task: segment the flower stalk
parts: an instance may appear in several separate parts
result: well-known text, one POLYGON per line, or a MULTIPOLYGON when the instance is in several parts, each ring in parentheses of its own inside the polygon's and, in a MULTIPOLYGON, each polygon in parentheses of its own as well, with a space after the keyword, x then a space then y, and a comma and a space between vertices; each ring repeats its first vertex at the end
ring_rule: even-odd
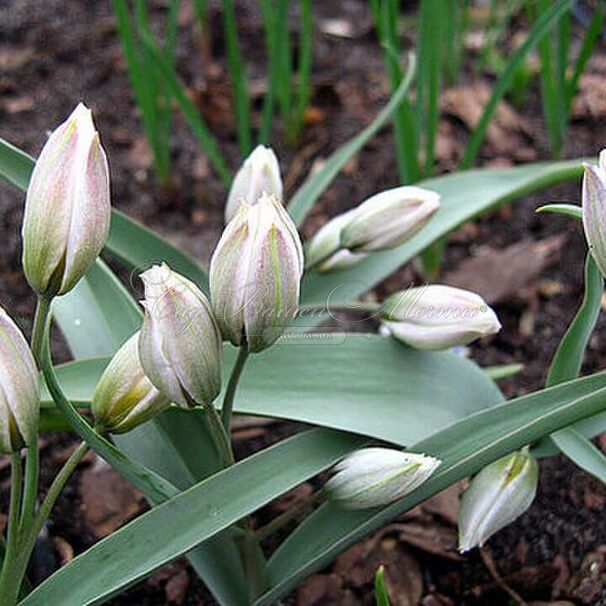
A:
POLYGON ((246 347, 239 347, 238 354, 236 360, 232 369, 229 381, 227 387, 222 406, 221 419, 225 431, 229 434, 231 426, 231 421, 233 410, 233 406, 238 383, 242 375, 246 361, 248 357, 249 353, 246 347))

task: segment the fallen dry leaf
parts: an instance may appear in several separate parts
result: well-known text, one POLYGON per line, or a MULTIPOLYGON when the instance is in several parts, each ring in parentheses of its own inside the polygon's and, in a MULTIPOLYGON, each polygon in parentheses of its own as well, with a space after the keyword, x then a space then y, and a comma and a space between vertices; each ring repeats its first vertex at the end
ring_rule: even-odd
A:
POLYGON ((385 567, 385 577, 392 606, 417 606, 423 594, 423 581, 422 574, 419 564, 406 548, 395 539, 390 537, 382 539, 375 537, 354 546, 337 558, 334 568, 334 572, 342 577, 345 586, 351 586, 356 589, 361 589, 372 585, 376 571, 381 564, 385 567))
POLYGON ((102 538, 120 527, 140 510, 140 503, 142 499, 142 494, 131 486, 127 481, 100 458, 96 458, 95 463, 82 473, 80 490, 84 508, 84 514, 87 524, 98 538, 102 538))
POLYGON ((578 93, 574 98, 571 110, 571 116, 575 119, 589 119, 602 117, 606 115, 606 79, 603 74, 592 73, 583 75, 580 80, 578 93))
MULTIPOLYGON (((506 101, 501 100, 486 131, 486 141, 493 150, 494 155, 509 157, 519 161, 528 161, 536 158, 536 150, 529 144, 531 140, 531 130, 526 119, 520 114, 506 101)), ((470 131, 476 127, 492 94, 492 87, 486 82, 479 81, 472 84, 451 88, 445 91, 441 100, 442 111, 462 121, 470 131)))
POLYGON ((455 287, 464 288, 478 293, 490 304, 500 303, 514 297, 519 297, 522 289, 537 279, 543 270, 556 262, 567 238, 566 234, 561 234, 538 241, 524 240, 502 249, 495 249, 482 246, 475 255, 464 260, 456 269, 445 275, 445 283, 455 287))
POLYGON ((461 560, 461 556, 457 553, 457 534, 455 529, 441 524, 433 523, 426 523, 420 524, 414 523, 396 524, 399 534, 400 540, 407 544, 418 548, 427 553, 446 558, 455 561, 461 560))
POLYGON ((189 584, 189 576, 186 570, 181 570, 167 581, 165 588, 166 604, 173 604, 177 606, 180 606, 185 603, 186 594, 189 584))

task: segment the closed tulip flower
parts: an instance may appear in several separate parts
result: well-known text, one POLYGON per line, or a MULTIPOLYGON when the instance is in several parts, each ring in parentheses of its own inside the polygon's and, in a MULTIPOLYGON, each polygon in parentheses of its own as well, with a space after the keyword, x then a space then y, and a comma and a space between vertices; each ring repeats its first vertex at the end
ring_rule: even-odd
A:
POLYGON ((301 243, 295 226, 285 209, 275 196, 263 195, 254 206, 242 203, 237 213, 225 229, 211 259, 210 270, 211 301, 214 313, 225 339, 238 346, 246 346, 249 352, 258 352, 273 344, 286 329, 298 309, 300 285, 303 269, 303 255, 301 243))
POLYGON ((501 326, 495 313, 479 295, 466 290, 440 285, 431 285, 409 289, 395 294, 386 300, 381 313, 382 324, 381 331, 417 349, 436 350, 465 345, 481 337, 497 333, 501 326))
POLYGON ((141 365, 139 355, 139 332, 137 332, 118 350, 103 373, 96 387, 92 400, 92 411, 96 426, 105 431, 118 434, 127 432, 139 425, 151 419, 170 405, 170 400, 157 389, 153 385, 145 374, 141 365))
POLYGON ((14 452, 36 441, 39 418, 39 377, 35 362, 26 340, 20 330, 2 308, 0 308, 0 452, 7 454, 14 452))
POLYGON ((366 252, 393 248, 406 242, 423 227, 440 207, 440 196, 435 192, 412 186, 403 186, 376 194, 367 200, 358 207, 354 216, 342 230, 341 237, 342 246, 354 252, 366 252))
POLYGON ((152 384, 173 402, 183 407, 191 407, 197 405, 209 405, 219 394, 221 387, 221 363, 222 345, 221 336, 207 299, 195 284, 163 264, 151 268, 141 275, 145 290, 145 299, 142 303, 146 310, 139 340, 139 354, 142 367, 152 384))
POLYGON ((606 149, 600 153, 598 165, 583 164, 585 171, 582 189, 582 215, 585 234, 593 257, 602 275, 606 277, 606 149))
POLYGON ((440 207, 440 196, 433 191, 411 186, 402 186, 376 194, 355 208, 332 219, 312 238, 307 250, 307 266, 322 272, 348 267, 362 260, 369 252, 394 248, 406 242, 420 230, 440 207))
POLYGON ((234 178, 228 197, 225 210, 225 223, 229 222, 237 212, 240 202, 243 201, 250 205, 256 204, 262 194, 274 195, 280 200, 282 199, 283 187, 278 161, 275 154, 271 148, 259 145, 246 159, 234 178))
POLYGON ((27 280, 35 292, 45 297, 65 294, 72 289, 99 255, 107 239, 110 221, 110 196, 108 167, 106 157, 93 123, 90 110, 80 103, 66 121, 53 132, 43 148, 34 168, 27 192, 23 228, 23 267, 27 280))
POLYGON ((438 459, 425 455, 378 447, 371 447, 359 450, 344 458, 335 468, 335 475, 326 483, 326 491, 328 499, 347 509, 362 509, 383 506, 401 498, 416 489, 427 480, 441 463, 438 459))
POLYGON ((368 255, 361 253, 353 253, 341 246, 341 230, 355 216, 356 208, 336 217, 328 222, 315 234, 307 248, 305 258, 307 267, 313 267, 321 273, 349 267, 354 265, 368 255))
POLYGON ((474 477, 462 497, 459 515, 459 551, 464 552, 477 547, 482 547, 491 536, 515 520, 528 509, 535 497, 538 481, 538 464, 526 448, 520 451, 506 456, 488 465, 474 477))

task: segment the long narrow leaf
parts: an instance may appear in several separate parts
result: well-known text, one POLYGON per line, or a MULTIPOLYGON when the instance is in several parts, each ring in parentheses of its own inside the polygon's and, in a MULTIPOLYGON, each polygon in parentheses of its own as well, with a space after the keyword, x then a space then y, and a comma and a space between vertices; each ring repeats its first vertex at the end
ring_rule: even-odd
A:
MULTIPOLYGON (((596 324, 599 315, 603 290, 603 278, 591 254, 588 252, 585 267, 585 290, 582 304, 561 341, 555 354, 549 370, 546 382, 547 387, 575 378, 580 372, 585 350, 596 324)), ((561 451, 583 469, 606 483, 606 458, 602 452, 583 435, 573 428, 565 428, 551 435, 551 439, 561 451)))
POLYGON ((241 156, 245 157, 249 154, 251 149, 250 104, 248 92, 248 87, 242 64, 242 58, 238 38, 236 21, 233 0, 222 0, 222 6, 228 62, 232 89, 233 100, 235 108, 239 147, 241 156))
POLYGON ((558 0, 551 4, 550 8, 539 17, 525 41, 516 50, 511 57, 493 89, 492 95, 486 106, 482 115, 471 136, 460 164, 460 168, 468 168, 472 166, 480 149, 487 128, 499 102, 507 91, 518 68, 532 49, 553 26, 564 12, 570 8, 575 0, 558 0))
POLYGON ((142 41, 156 65, 173 97, 180 108, 183 115, 208 157, 211 164, 225 185, 229 186, 231 179, 231 175, 217 141, 191 101, 173 68, 168 62, 151 37, 141 32, 142 41))
POLYGON ((311 210, 313 205, 335 178, 346 163, 363 148, 366 144, 383 126, 406 96, 414 74, 415 62, 411 55, 406 75, 386 106, 379 114, 372 123, 352 139, 333 153, 320 171, 306 180, 290 201, 288 208, 291 215, 299 226, 311 210))
POLYGON ((22 602, 21 606, 34 606, 59 603, 63 606, 79 606, 101 603, 216 534, 300 483, 329 467, 341 457, 364 444, 365 439, 327 430, 315 429, 285 440, 211 477, 143 515, 97 544, 62 568, 36 589, 22 602))
MULTIPOLYGON (((234 406, 237 413, 290 419, 362 434, 404 445, 409 445, 457 420, 502 400, 500 392, 483 371, 467 360, 448 352, 434 353, 416 351, 399 344, 395 340, 374 335, 349 335, 343 342, 343 335, 324 333, 323 338, 332 337, 333 342, 330 346, 314 343, 277 345, 248 362, 246 371, 239 386, 238 397, 234 406)), ((69 398, 78 406, 87 406, 100 373, 106 361, 91 359, 58 367, 58 374, 69 398)), ((225 353, 226 368, 230 368, 236 354, 235 348, 229 347, 225 353)), ((48 394, 42 393, 43 406, 48 406, 48 394)))
POLYGON ((604 410, 606 391, 603 374, 575 381, 525 396, 468 417, 412 446, 413 452, 425 452, 441 459, 442 463, 435 474, 417 490, 386 508, 351 513, 325 504, 301 524, 272 556, 269 567, 272 588, 256 602, 255 606, 269 605, 286 594, 307 576, 322 568, 341 552, 357 541, 453 483, 476 472, 495 459, 536 440, 549 433, 604 410))

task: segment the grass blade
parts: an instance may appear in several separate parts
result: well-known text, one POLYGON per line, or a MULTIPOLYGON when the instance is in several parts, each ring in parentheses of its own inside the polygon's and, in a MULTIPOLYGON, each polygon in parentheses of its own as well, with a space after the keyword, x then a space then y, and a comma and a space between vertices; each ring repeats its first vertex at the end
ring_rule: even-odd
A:
POLYGON ((241 51, 239 45, 234 7, 232 0, 222 0, 223 16, 225 31, 227 54, 234 103, 236 115, 238 138, 240 153, 243 158, 249 154, 251 150, 250 106, 247 81, 243 71, 241 51))
POLYGON ((170 93, 180 108, 186 121, 199 141, 209 160, 226 187, 231 183, 231 175, 217 141, 210 131, 187 94, 175 71, 158 48, 152 38, 142 32, 142 41, 162 76, 170 93))
POLYGON ((484 138, 487 128, 497 106, 509 87, 517 69, 522 63, 530 51, 550 30, 564 12, 570 8, 574 0, 558 0, 551 4, 550 8, 539 17, 525 41, 512 55, 495 86, 491 97, 480 119, 469 140, 460 164, 460 169, 469 168, 474 164, 484 138))

